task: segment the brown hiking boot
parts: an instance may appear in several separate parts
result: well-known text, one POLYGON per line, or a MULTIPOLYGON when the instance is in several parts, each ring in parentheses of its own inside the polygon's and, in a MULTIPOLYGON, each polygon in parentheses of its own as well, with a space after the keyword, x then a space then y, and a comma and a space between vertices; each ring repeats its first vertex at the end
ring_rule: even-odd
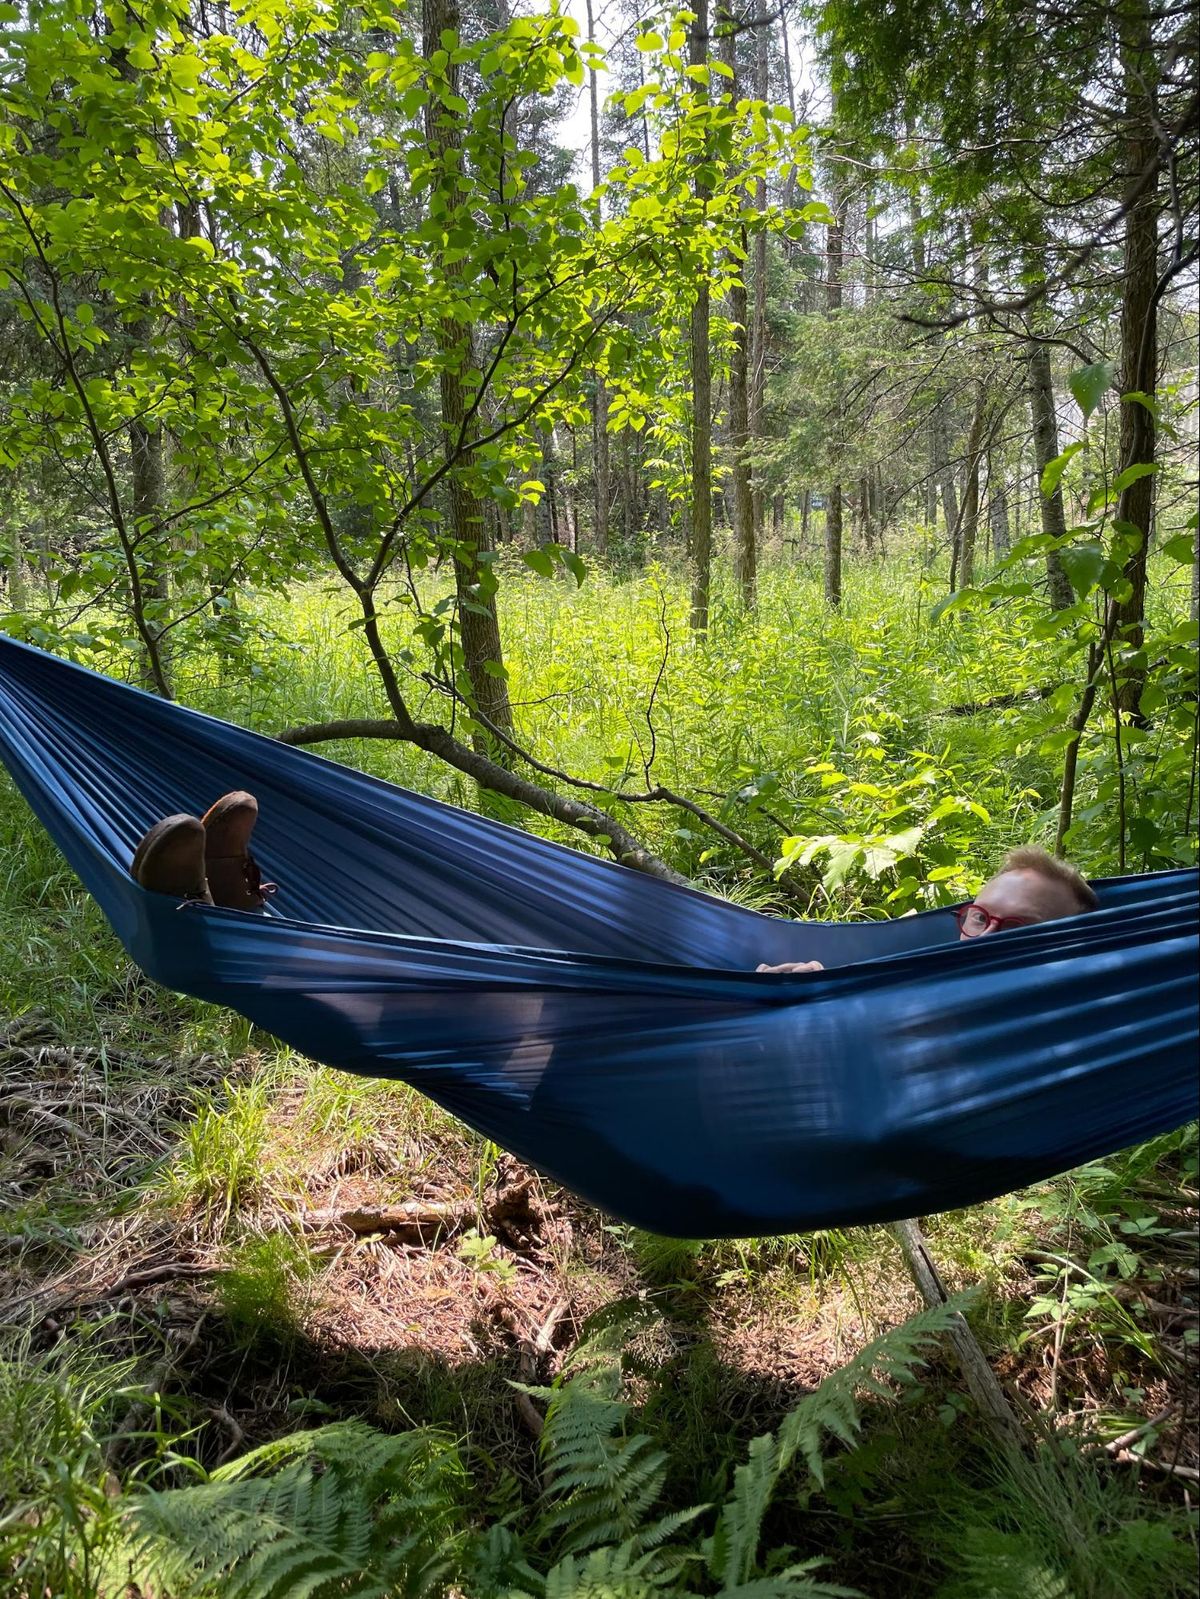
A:
POLYGON ((206 835, 205 852, 205 868, 210 889, 216 905, 246 911, 262 911, 265 906, 266 896, 274 892, 276 884, 263 882, 259 866, 247 847, 257 819, 258 805, 254 796, 244 791, 234 791, 222 797, 205 814, 201 821, 206 835))
POLYGON ((131 874, 143 888, 181 900, 213 904, 205 873, 205 831, 200 820, 194 816, 180 813, 160 820, 141 839, 136 849, 131 866, 131 874))

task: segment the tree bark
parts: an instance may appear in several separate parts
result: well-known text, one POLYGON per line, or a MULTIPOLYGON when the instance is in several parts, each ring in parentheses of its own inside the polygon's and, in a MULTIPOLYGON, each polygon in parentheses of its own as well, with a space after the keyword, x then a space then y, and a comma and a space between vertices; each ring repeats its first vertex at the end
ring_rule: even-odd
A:
MULTIPOLYGON (((730 356, 728 434, 731 467, 729 485, 731 519, 734 538, 735 587, 742 604, 749 610, 755 603, 756 573, 756 533, 749 466, 747 457, 750 433, 748 295, 745 281, 747 237, 745 226, 740 231, 742 259, 729 290, 729 314, 732 325, 732 347, 730 356)), ((735 21, 731 13, 723 3, 716 14, 720 37, 720 58, 734 76, 725 80, 734 102, 738 99, 737 63, 735 21)))
MULTIPOLYGON (((765 392, 769 336, 767 316, 768 282, 768 237, 766 227, 768 200, 766 178, 762 175, 756 184, 755 205, 758 221, 754 237, 753 262, 753 316, 750 341, 749 433, 752 444, 765 437, 765 392)), ((764 19, 755 24, 755 97, 765 103, 769 100, 768 26, 764 19)), ((765 495, 760 471, 751 475, 752 537, 755 551, 761 548, 765 530, 765 495)), ((782 22, 786 38, 786 17, 782 22)))
MULTIPOLYGON (((690 322, 692 401, 691 446, 691 545, 692 579, 690 622, 694 630, 704 632, 708 627, 711 579, 712 515, 711 415, 710 296, 707 262, 701 265, 690 322)), ((695 0, 695 14, 689 28, 689 65, 706 66, 708 37, 708 0, 695 0)), ((702 211, 706 210, 711 191, 702 163, 693 190, 702 211)), ((707 98, 702 86, 697 82, 694 91, 698 97, 707 98)))
POLYGON ((955 587, 967 588, 973 583, 980 507, 980 471, 986 404, 985 390, 982 382, 978 388, 972 415, 967 445, 966 477, 962 507, 960 536, 958 542, 958 575, 955 587))
MULTIPOLYGON (((1049 346, 1040 340, 1032 340, 1029 347, 1028 384, 1042 532, 1055 540, 1064 537, 1066 529, 1063 497, 1059 485, 1049 497, 1040 493, 1040 483, 1045 468, 1059 453, 1059 446, 1049 346)), ((1053 610, 1063 610, 1073 604, 1074 594, 1058 550, 1049 550, 1046 557, 1047 584, 1050 603, 1053 610)))
MULTIPOLYGON (((830 451, 833 480, 827 494, 825 528, 824 591, 826 602, 835 608, 840 606, 842 593, 843 502, 840 477, 842 408, 840 395, 834 405, 833 425, 836 432, 830 451)), ((833 168, 830 185, 830 208, 832 219, 827 228, 827 312, 833 318, 842 307, 842 289, 844 204, 837 175, 833 168)), ((836 98, 832 115, 836 119, 836 98)))
MULTIPOLYGON (((1022 1448, 1026 1440, 1011 1404, 964 1317, 956 1313, 950 1337, 968 1388, 979 1409, 981 1418, 992 1437, 1004 1447, 1022 1448)), ((917 1221, 909 1219, 891 1224, 889 1229, 899 1244, 910 1275, 927 1306, 933 1308, 946 1303, 949 1297, 917 1221)))
MULTIPOLYGON (((486 580, 490 573, 478 557, 490 551, 490 541, 482 502, 472 489, 462 468, 448 473, 450 524, 456 547, 453 561, 458 603, 458 623, 466 673, 473 701, 490 722, 506 732, 512 729, 512 713, 503 668, 503 656, 494 591, 486 580)), ((447 459, 452 457, 462 439, 469 405, 462 374, 476 367, 472 328, 448 319, 440 322, 436 335, 441 358, 439 378, 442 432, 447 459)), ((454 115, 432 94, 426 94, 426 137, 445 163, 461 146, 461 132, 454 115)), ((423 51, 427 59, 441 49, 441 32, 459 29, 458 0, 422 0, 423 51)), ((450 94, 458 94, 458 67, 448 59, 443 71, 450 94)), ((473 737, 480 749, 489 743, 487 734, 478 731, 473 737)))
MULTIPOLYGON (((131 473, 131 509, 135 538, 146 525, 159 519, 165 507, 165 477, 162 429, 150 431, 141 420, 130 423, 129 430, 131 473)), ((171 676, 171 664, 168 651, 161 635, 170 596, 169 574, 163 562, 144 555, 142 584, 143 606, 147 600, 155 604, 155 615, 145 615, 146 631, 155 638, 156 665, 147 655, 142 666, 142 686, 154 690, 160 678, 169 685, 171 676)))
POLYGON ((950 468, 944 399, 939 401, 933 417, 935 470, 940 490, 945 531, 948 538, 954 534, 959 522, 959 506, 953 474, 950 468))
POLYGON ((1006 557, 1011 547, 1011 536, 1007 485, 997 463, 992 461, 989 467, 989 516, 994 554, 998 561, 1006 557))
MULTIPOLYGON (((1157 380, 1157 246, 1158 178, 1145 184, 1145 172, 1158 157, 1154 89, 1156 72, 1149 7, 1145 0, 1126 0, 1121 10, 1120 37, 1125 99, 1126 166, 1123 199, 1127 206, 1121 320, 1121 396, 1139 393, 1153 401, 1157 380)), ((1117 625, 1129 650, 1140 651, 1143 642, 1148 547, 1152 532, 1154 477, 1148 473, 1120 490, 1116 520, 1126 523, 1137 545, 1125 564, 1124 576, 1130 587, 1129 596, 1116 605, 1117 625)), ((1119 458, 1121 471, 1155 462, 1155 421, 1151 409, 1140 401, 1122 398, 1119 458)), ((1127 667, 1117 695, 1120 709, 1128 714, 1136 714, 1145 680, 1145 664, 1127 667)))
POLYGON ((826 601, 831 607, 840 607, 842 595, 842 557, 843 505, 842 484, 838 482, 829 487, 826 510, 824 557, 824 593, 826 601))
MULTIPOLYGON (((608 431, 608 396, 604 375, 596 371, 592 410, 593 456, 593 546, 596 554, 602 558, 607 554, 609 539, 609 520, 611 493, 610 445, 608 431)), ((599 190, 601 182, 599 123, 598 73, 592 66, 589 71, 590 133, 593 194, 599 190)), ((587 0, 586 9, 588 41, 595 42, 595 30, 593 0, 587 0)), ((601 203, 596 199, 598 217, 601 203)))

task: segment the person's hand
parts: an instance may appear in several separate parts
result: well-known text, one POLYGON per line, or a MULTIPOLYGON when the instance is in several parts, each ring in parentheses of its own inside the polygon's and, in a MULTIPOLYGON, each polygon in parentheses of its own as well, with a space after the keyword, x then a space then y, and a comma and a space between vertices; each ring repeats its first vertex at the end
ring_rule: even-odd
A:
POLYGON ((780 974, 824 971, 823 963, 816 961, 806 962, 791 962, 774 965, 762 963, 755 968, 757 973, 775 973, 780 974))

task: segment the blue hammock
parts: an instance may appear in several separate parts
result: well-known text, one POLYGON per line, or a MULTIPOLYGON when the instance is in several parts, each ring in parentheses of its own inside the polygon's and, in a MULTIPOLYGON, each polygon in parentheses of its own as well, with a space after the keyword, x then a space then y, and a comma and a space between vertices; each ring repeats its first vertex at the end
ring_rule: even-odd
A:
POLYGON ((661 1233, 697 1237, 757 1235, 916 1216, 976 1202, 1180 1125, 1196 1115, 1198 874, 1174 871, 1101 883, 1099 912, 960 944, 949 912, 853 925, 775 920, 563 848, 159 699, 11 640, 0 639, 0 752, 22 791, 139 966, 162 984, 229 1007, 310 1056, 353 1073, 406 1080, 479 1131, 614 1214, 661 1233), (175 903, 140 889, 127 873, 135 841, 164 813, 201 810, 225 790, 245 787, 261 801, 254 851, 280 887, 271 918, 175 903), (756 963, 820 958, 830 970, 802 976, 756 975, 756 963))

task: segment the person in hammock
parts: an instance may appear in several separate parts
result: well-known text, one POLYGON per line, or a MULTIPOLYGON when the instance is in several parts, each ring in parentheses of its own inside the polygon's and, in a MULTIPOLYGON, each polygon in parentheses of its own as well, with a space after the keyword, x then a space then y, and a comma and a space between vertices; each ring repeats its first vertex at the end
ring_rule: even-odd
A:
MULTIPOLYGON (((973 901, 955 908, 960 940, 977 938, 995 932, 1085 913, 1098 908, 1098 898, 1084 877, 1072 865, 1036 846, 1026 846, 1010 851, 999 873, 989 879, 973 901)), ((760 972, 787 973, 823 971, 822 962, 810 961, 773 965, 761 964, 755 969, 760 972)))
MULTIPOLYGON (((256 797, 242 790, 221 796, 201 817, 173 814, 154 825, 139 842, 130 868, 141 887, 182 899, 251 912, 262 912, 275 885, 265 881, 248 845, 259 813, 256 797)), ((1098 908, 1097 895, 1073 866, 1039 848, 1028 846, 1010 852, 999 873, 991 878, 972 901, 955 909, 961 939, 971 939, 999 931, 1083 913, 1098 908)), ((824 970, 819 960, 758 965, 758 973, 800 973, 824 970)))
POLYGON ((200 817, 183 813, 168 816, 154 825, 138 843, 131 866, 131 875, 144 888, 183 900, 260 913, 277 885, 265 882, 248 844, 258 816, 257 799, 245 791, 233 791, 221 797, 200 817))

